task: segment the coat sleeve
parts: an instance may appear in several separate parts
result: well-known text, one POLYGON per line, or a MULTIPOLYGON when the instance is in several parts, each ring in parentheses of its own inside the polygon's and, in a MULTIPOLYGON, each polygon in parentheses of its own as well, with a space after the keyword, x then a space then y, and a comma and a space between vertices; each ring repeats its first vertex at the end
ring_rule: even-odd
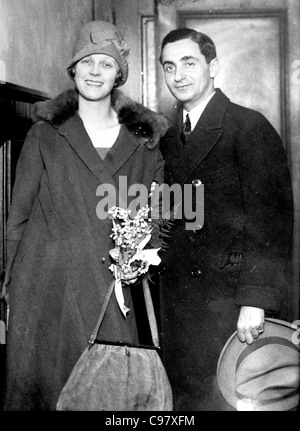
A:
POLYGON ((32 210, 33 205, 38 194, 40 181, 44 167, 40 151, 39 144, 41 124, 37 123, 30 128, 20 154, 17 165, 15 182, 13 188, 12 201, 7 224, 7 254, 6 277, 6 282, 9 277, 9 273, 19 245, 21 239, 32 210))
POLYGON ((164 168, 165 164, 164 159, 160 150, 158 148, 157 150, 157 157, 156 170, 154 178, 154 181, 158 183, 158 184, 162 184, 164 181, 164 168))
MULTIPOLYGON (((152 208, 151 212, 152 222, 152 234, 151 239, 148 246, 151 248, 162 248, 163 242, 161 232, 161 228, 162 220, 161 216, 162 206, 162 198, 161 194, 154 193, 152 198, 149 203, 150 207, 152 208)), ((157 149, 156 169, 153 181, 157 183, 158 186, 162 187, 164 180, 164 169, 165 163, 162 154, 158 148, 157 149)))
POLYGON ((293 220, 293 203, 292 188, 286 155, 280 138, 271 124, 260 114, 256 113, 241 130, 239 138, 236 142, 236 152, 245 220, 243 265, 240 280, 235 299, 236 304, 258 307, 267 310, 278 312, 282 299, 286 293, 288 278, 288 267, 292 242, 293 220))

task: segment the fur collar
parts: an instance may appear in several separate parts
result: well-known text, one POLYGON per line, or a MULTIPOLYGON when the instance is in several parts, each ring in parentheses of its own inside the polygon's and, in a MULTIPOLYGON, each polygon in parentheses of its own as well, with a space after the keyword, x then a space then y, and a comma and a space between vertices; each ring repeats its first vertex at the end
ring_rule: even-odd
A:
MULTIPOLYGON (((125 96, 118 90, 114 90, 112 94, 112 104, 118 115, 119 122, 124 124, 141 142, 147 144, 148 148, 153 149, 158 143, 160 139, 166 132, 168 128, 168 123, 165 117, 154 112, 125 96)), ((78 96, 76 90, 72 89, 57 96, 56 98, 42 102, 38 102, 33 106, 32 118, 34 122, 42 120, 50 122, 54 127, 58 127, 75 114, 78 108, 78 96)))

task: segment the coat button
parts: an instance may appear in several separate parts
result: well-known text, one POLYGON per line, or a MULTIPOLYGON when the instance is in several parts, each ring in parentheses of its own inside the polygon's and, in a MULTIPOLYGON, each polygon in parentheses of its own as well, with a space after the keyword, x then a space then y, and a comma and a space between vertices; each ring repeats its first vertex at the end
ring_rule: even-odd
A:
POLYGON ((201 274, 202 274, 200 268, 196 267, 192 269, 191 273, 193 278, 200 278, 201 274))
POLYGON ((199 187, 202 183, 200 179, 195 179, 192 181, 192 185, 195 187, 199 187))
POLYGON ((158 272, 159 275, 164 274, 166 272, 166 268, 162 266, 163 267, 159 267, 158 272))
POLYGON ((103 265, 106 261, 105 256, 104 258, 103 256, 101 260, 101 261, 103 265))

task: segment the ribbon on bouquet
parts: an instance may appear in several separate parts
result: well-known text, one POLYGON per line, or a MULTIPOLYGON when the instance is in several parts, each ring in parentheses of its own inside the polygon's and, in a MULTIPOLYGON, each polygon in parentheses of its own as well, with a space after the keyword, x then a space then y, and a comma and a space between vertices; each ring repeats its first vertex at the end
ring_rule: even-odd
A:
POLYGON ((126 318, 127 314, 130 309, 127 306, 126 308, 123 292, 122 280, 121 275, 121 270, 118 266, 113 264, 112 266, 113 268, 113 272, 115 280, 115 284, 114 288, 115 296, 121 311, 126 318))

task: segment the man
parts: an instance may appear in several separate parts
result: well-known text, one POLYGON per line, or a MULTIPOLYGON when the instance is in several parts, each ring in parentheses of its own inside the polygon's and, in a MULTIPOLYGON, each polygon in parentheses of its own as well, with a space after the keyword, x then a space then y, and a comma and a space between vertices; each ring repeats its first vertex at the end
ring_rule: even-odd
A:
POLYGON ((283 311, 286 305, 287 271, 289 263, 292 238, 293 210, 292 190, 285 152, 278 134, 262 114, 232 103, 220 90, 214 88, 214 79, 218 72, 218 62, 215 45, 208 36, 190 29, 178 29, 170 32, 163 40, 160 60, 163 67, 166 84, 171 93, 182 105, 183 111, 162 140, 161 149, 165 159, 166 182, 170 184, 204 184, 204 226, 194 231, 185 229, 185 220, 178 221, 173 229, 168 251, 163 257, 163 270, 161 276, 161 299, 164 360, 174 393, 175 410, 231 410, 219 393, 216 380, 217 359, 228 337, 237 329, 240 341, 250 344, 263 332, 265 316, 287 318, 283 311), (180 139, 187 113, 190 120, 190 130, 180 139))

